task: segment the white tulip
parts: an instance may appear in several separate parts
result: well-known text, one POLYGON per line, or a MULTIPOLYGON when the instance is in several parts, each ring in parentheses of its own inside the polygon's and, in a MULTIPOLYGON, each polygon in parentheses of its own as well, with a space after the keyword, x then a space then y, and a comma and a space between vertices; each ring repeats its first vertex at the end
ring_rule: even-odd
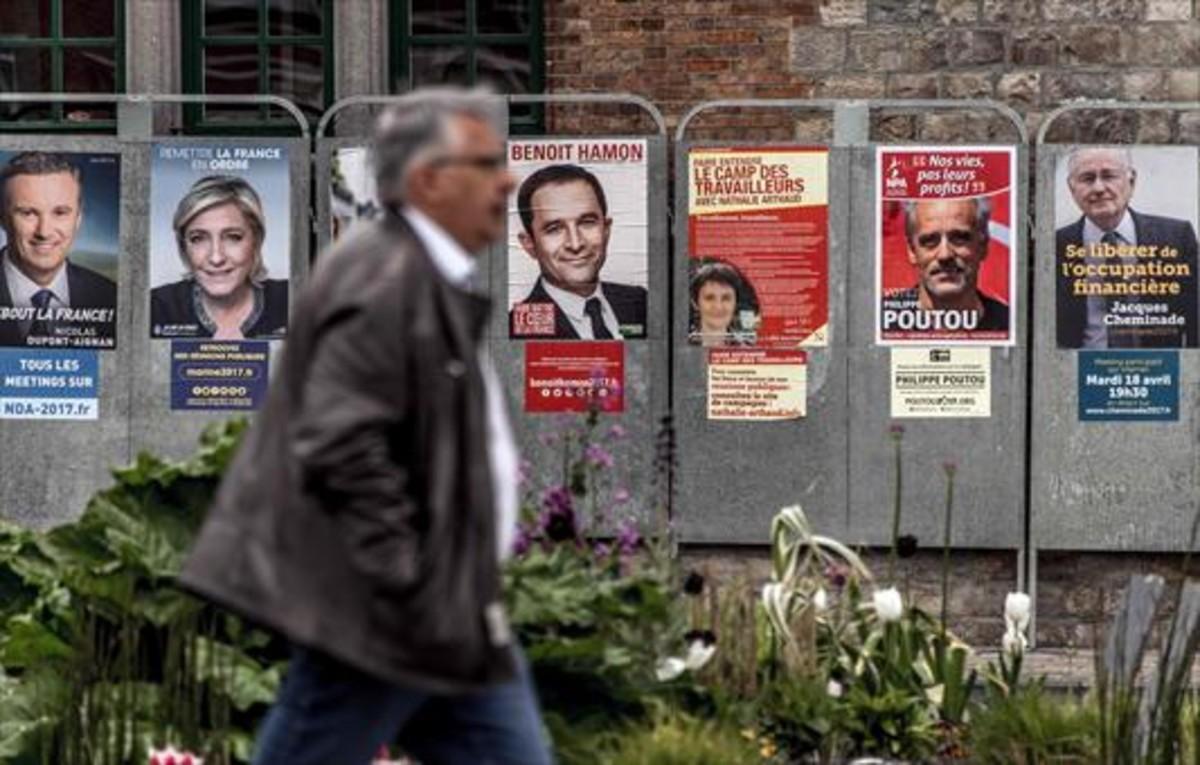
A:
POLYGON ((1030 620, 1031 602, 1029 595, 1018 592, 1010 592, 1005 598, 1005 620, 1010 629, 1015 629, 1023 633, 1027 628, 1030 620))
POLYGON ((691 641, 688 646, 687 654, 684 660, 685 668, 692 671, 695 671, 703 667, 713 656, 716 650, 716 643, 706 645, 703 640, 697 639, 691 641))
POLYGON ((883 622, 893 622, 901 619, 903 611, 903 605, 901 595, 895 587, 882 590, 875 590, 873 598, 874 608, 879 619, 883 622))
POLYGON ((1021 631, 1011 629, 1006 631, 1002 639, 1002 648, 1004 653, 1009 656, 1015 658, 1023 655, 1027 647, 1027 641, 1025 636, 1021 631))
POLYGON ((688 668, 684 660, 676 657, 669 657, 658 661, 655 672, 657 679, 661 682, 667 682, 680 676, 688 668))
POLYGON ((828 610, 828 596, 826 591, 822 588, 818 588, 812 596, 812 605, 817 613, 822 613, 828 610))
POLYGON ((826 691, 827 695, 832 698, 841 698, 844 691, 843 686, 835 680, 831 679, 827 682, 826 691))

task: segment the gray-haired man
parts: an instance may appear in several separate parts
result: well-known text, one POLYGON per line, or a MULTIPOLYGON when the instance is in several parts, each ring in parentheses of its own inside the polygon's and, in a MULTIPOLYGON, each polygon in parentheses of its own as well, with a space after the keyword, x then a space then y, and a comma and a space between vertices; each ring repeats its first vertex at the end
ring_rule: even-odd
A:
POLYGON ((499 564, 511 545, 516 511, 516 454, 498 382, 480 346, 489 302, 467 288, 477 253, 502 235, 513 180, 507 171, 492 98, 478 92, 441 90, 414 94, 382 115, 376 131, 376 175, 385 214, 342 238, 321 260, 298 302, 283 365, 265 408, 228 474, 183 576, 184 585, 285 634, 297 647, 282 692, 260 735, 257 765, 365 765, 380 745, 398 738, 421 762, 541 765, 550 761, 528 672, 508 630, 501 603, 499 564))

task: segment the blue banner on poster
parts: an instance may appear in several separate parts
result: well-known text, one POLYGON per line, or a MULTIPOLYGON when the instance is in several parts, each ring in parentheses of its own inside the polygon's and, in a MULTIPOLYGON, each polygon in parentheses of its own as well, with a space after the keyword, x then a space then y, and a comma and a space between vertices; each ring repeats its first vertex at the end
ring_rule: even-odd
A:
POLYGON ((171 344, 171 410, 253 410, 259 408, 266 394, 268 377, 269 343, 264 341, 175 340, 171 344))
POLYGON ((99 358, 97 350, 6 349, 0 349, 0 419, 85 420, 98 419, 99 375, 99 358))
POLYGON ((1177 421, 1179 417, 1179 360, 1177 351, 1080 351, 1078 359, 1079 416, 1080 421, 1177 421))

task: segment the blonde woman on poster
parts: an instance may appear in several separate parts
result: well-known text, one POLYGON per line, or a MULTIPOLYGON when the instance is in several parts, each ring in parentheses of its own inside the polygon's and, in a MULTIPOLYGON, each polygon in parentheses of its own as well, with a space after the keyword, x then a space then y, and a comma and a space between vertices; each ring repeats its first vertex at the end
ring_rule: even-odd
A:
POLYGON ((259 195, 248 182, 236 176, 214 175, 198 180, 179 202, 172 220, 180 259, 187 273, 181 280, 154 288, 151 293, 151 319, 155 336, 230 339, 281 337, 286 333, 288 290, 287 280, 268 279, 261 251, 267 228, 259 195))

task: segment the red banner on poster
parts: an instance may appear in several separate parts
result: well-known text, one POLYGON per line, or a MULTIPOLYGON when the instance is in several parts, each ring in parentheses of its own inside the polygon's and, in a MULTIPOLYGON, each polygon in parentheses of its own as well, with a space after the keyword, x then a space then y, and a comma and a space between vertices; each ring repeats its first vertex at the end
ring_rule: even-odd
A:
POLYGON ((525 345, 525 411, 531 413, 583 412, 595 409, 603 412, 616 413, 624 412, 624 344, 619 341, 598 341, 558 342, 532 341, 525 345))
POLYGON ((690 302, 689 342, 706 346, 748 346, 775 347, 825 346, 828 342, 828 242, 827 151, 823 148, 789 147, 694 148, 688 155, 689 186, 690 302))
POLYGON ((1010 147, 879 147, 876 157, 877 189, 877 342, 887 345, 940 343, 944 344, 1009 345, 1015 341, 1016 249, 1013 232, 1015 149, 1010 147))

